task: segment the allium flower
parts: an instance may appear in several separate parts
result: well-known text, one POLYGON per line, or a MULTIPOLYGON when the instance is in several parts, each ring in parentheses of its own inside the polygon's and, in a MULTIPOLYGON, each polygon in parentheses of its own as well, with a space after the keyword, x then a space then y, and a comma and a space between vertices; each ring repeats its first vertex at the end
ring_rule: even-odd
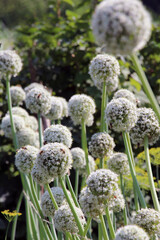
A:
POLYGON ((33 166, 31 174, 34 181, 41 185, 44 185, 52 182, 54 179, 48 175, 48 173, 44 170, 46 169, 41 168, 39 164, 36 161, 34 165, 35 166, 33 166))
MULTIPOLYGON (((68 205, 63 205, 57 210, 56 211, 54 217, 55 228, 59 231, 64 233, 67 232, 74 233, 78 233, 78 228, 73 215, 68 205)), ((81 222, 82 226, 86 223, 85 218, 80 208, 75 207, 76 211, 77 214, 81 222)))
POLYGON ((158 120, 154 112, 151 108, 140 108, 138 109, 137 110, 137 117, 138 117, 137 121, 135 125, 131 130, 131 139, 133 143, 133 144, 141 146, 144 144, 144 138, 148 136, 149 144, 152 145, 159 139, 160 133, 160 129, 158 120))
POLYGON ((37 88, 41 88, 39 89, 46 90, 47 91, 43 85, 36 82, 34 82, 30 84, 26 87, 24 89, 26 93, 26 94, 31 90, 37 88))
MULTIPOLYGON (((17 115, 23 118, 25 122, 25 119, 29 117, 29 115, 27 111, 21 107, 13 107, 12 109, 12 113, 13 115, 17 115)), ((8 111, 6 115, 9 115, 9 111, 8 111)))
POLYGON ((0 51, 0 71, 2 74, 13 75, 14 77, 17 76, 20 71, 21 71, 22 67, 22 63, 21 59, 18 54, 14 51, 10 50, 2 50, 4 51, 0 51))
POLYGON ((99 132, 101 133, 94 133, 96 134, 92 135, 91 140, 89 143, 89 151, 94 158, 102 158, 106 156, 107 157, 111 156, 113 154, 113 150, 115 146, 115 144, 113 138, 108 134, 104 132, 99 132))
POLYGON ((90 217, 96 220, 99 220, 99 215, 102 214, 104 215, 105 213, 105 205, 99 201, 98 197, 92 194, 88 187, 84 187, 86 188, 83 188, 80 194, 79 199, 80 204, 83 212, 86 217, 90 217))
POLYGON ((107 162, 107 165, 109 169, 119 175, 129 175, 130 171, 129 172, 129 167, 127 155, 123 153, 117 152, 118 153, 114 153, 107 162))
POLYGON ((114 192, 110 199, 109 198, 108 206, 110 210, 113 210, 113 212, 119 212, 124 209, 125 205, 125 201, 123 196, 119 188, 117 188, 114 192))
POLYGON ((17 86, 11 86, 10 90, 11 96, 11 98, 13 106, 17 106, 22 105, 24 100, 25 100, 26 95, 23 89, 21 88, 23 87, 17 86))
POLYGON ((28 117, 25 122, 26 123, 26 127, 28 127, 35 131, 39 130, 38 129, 38 123, 37 119, 33 116, 28 116, 28 117))
POLYGON ((98 44, 98 45, 102 46, 107 53, 115 54, 128 55, 143 48, 149 39, 151 34, 151 19, 149 14, 143 6, 141 2, 137 0, 131 1, 133 0, 109 0, 107 1, 103 1, 97 6, 94 15, 93 13, 92 23, 93 33, 98 44))
POLYGON ((118 229, 116 233, 115 240, 149 240, 149 238, 146 232, 141 228, 135 225, 127 225, 129 226, 125 226, 118 229))
POLYGON ((49 111, 45 116, 47 118, 51 120, 55 120, 60 119, 62 118, 62 114, 63 108, 61 101, 56 97, 53 96, 49 99, 51 99, 51 109, 49 111))
POLYGON ((61 97, 56 97, 61 101, 62 105, 62 117, 61 115, 62 119, 64 117, 68 117, 68 103, 65 98, 61 97))
POLYGON ((38 153, 38 149, 32 146, 28 145, 26 146, 25 146, 19 149, 16 154, 15 159, 15 164, 19 171, 23 173, 27 173, 26 174, 30 173, 34 164, 38 153))
POLYGON ((120 67, 118 62, 115 57, 105 54, 98 54, 91 62, 89 68, 89 73, 96 87, 101 90, 103 89, 103 85, 104 81, 106 83, 107 93, 111 93, 115 91, 118 87, 118 76, 120 73, 120 67))
POLYGON ((46 173, 47 174, 52 177, 55 178, 59 176, 64 176, 68 171, 71 167, 72 161, 72 156, 70 150, 64 144, 60 143, 48 143, 41 148, 39 153, 37 156, 37 161, 39 165, 43 168, 46 173))
POLYGON ((107 169, 100 169, 93 172, 91 173, 88 178, 86 182, 90 190, 94 195, 98 196, 99 199, 102 199, 102 201, 106 201, 112 196, 114 192, 117 188, 117 180, 118 182, 117 174, 116 174, 111 171, 107 169))
POLYGON ((133 223, 141 227, 151 236, 155 234, 156 234, 160 235, 160 212, 157 211, 153 209, 140 209, 142 210, 138 210, 136 215, 135 216, 133 220, 133 223))
POLYGON ((132 103, 128 100, 124 98, 117 98, 119 99, 114 99, 107 105, 105 113, 106 115, 106 121, 111 127, 114 131, 119 132, 126 131, 130 131, 131 128, 134 127, 137 120, 137 111, 135 104, 132 103))
POLYGON ((38 88, 34 88, 27 93, 25 101, 26 105, 26 106, 32 113, 36 113, 47 114, 51 108, 51 99, 50 94, 42 89, 38 88))
POLYGON ((85 168, 86 166, 85 154, 83 150, 84 149, 82 149, 78 147, 74 148, 72 148, 71 151, 73 162, 72 166, 73 166, 74 169, 81 169, 82 167, 85 168))
POLYGON ((46 129, 45 128, 44 135, 44 140, 45 144, 48 143, 53 143, 55 142, 62 143, 68 147, 69 148, 71 147, 72 143, 72 136, 70 130, 65 126, 58 124, 56 125, 52 125, 46 129))
MULTIPOLYGON (((43 214, 48 217, 51 216, 49 217, 54 217, 55 212, 55 208, 48 192, 49 191, 44 191, 46 192, 42 195, 41 200, 41 206, 43 214)), ((52 187, 51 190, 52 193, 59 208, 62 204, 66 203, 65 202, 65 196, 63 192, 62 188, 58 187, 52 187)))
POLYGON ((115 93, 113 97, 113 99, 121 98, 125 98, 128 99, 128 100, 136 105, 137 105, 137 100, 134 94, 130 91, 126 89, 121 89, 116 92, 115 93))
MULTIPOLYGON (((4 132, 5 137, 12 139, 12 133, 11 126, 10 117, 9 115, 5 115, 7 116, 3 117, 1 127, 4 132)), ((22 117, 15 115, 13 115, 13 119, 15 127, 16 132, 18 133, 21 129, 25 127, 25 123, 22 117)))
POLYGON ((18 131, 17 134, 18 141, 19 145, 19 147, 22 147, 26 145, 31 145, 37 147, 39 147, 36 144, 36 135, 34 131, 30 128, 20 128, 22 129, 18 131))
POLYGON ((85 123, 85 124, 89 126, 91 126, 93 123, 93 115, 95 112, 95 105, 94 100, 90 97, 84 94, 79 94, 75 95, 70 98, 68 108, 69 106, 69 114, 72 120, 75 125, 80 125, 82 121, 83 118, 85 123))
MULTIPOLYGON (((93 172, 95 170, 96 164, 93 157, 89 155, 88 156, 89 166, 90 172, 93 172)), ((88 176, 86 164, 86 162, 85 160, 85 165, 82 165, 80 169, 79 167, 79 174, 83 176, 83 177, 87 177, 88 176)))

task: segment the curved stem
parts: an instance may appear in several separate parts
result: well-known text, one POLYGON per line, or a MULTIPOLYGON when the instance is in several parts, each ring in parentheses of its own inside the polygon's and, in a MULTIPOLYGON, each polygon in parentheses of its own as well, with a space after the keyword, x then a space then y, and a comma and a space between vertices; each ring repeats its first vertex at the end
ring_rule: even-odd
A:
MULTIPOLYGON (((124 187, 124 182, 122 174, 120 174, 120 179, 121 191, 123 195, 123 196, 125 200, 124 187)), ((127 215, 126 204, 123 210, 124 224, 125 225, 129 224, 128 223, 127 215)))
POLYGON ((86 163, 87 173, 89 176, 90 172, 89 162, 88 155, 87 140, 86 133, 86 126, 84 121, 82 118, 81 128, 82 126, 82 147, 85 153, 86 163))
POLYGON ((153 177, 150 161, 149 151, 148 144, 148 139, 149 138, 145 137, 144 142, 144 146, 145 156, 147 168, 149 182, 151 191, 152 198, 154 205, 155 209, 160 212, 160 207, 157 195, 155 188, 154 181, 153 182, 153 177))
POLYGON ((46 184, 46 187, 50 196, 51 199, 55 209, 58 210, 58 206, 54 197, 50 188, 49 184, 46 184))
POLYGON ((42 134, 43 136, 42 131, 42 123, 41 114, 39 113, 37 114, 38 120, 38 127, 39 133, 39 137, 40 149, 42 147, 43 143, 43 139, 42 134))
POLYGON ((110 233, 111 237, 111 239, 115 239, 115 233, 113 225, 111 219, 108 207, 106 207, 106 213, 107 221, 110 233))
POLYGON ((101 223, 101 225, 103 233, 104 240, 109 240, 108 234, 106 228, 103 216, 101 213, 99 216, 101 223))
POLYGON ((160 109, 156 99, 151 88, 149 84, 146 76, 144 72, 137 56, 135 55, 137 54, 132 54, 131 57, 131 59, 134 65, 136 71, 142 83, 142 85, 147 96, 151 104, 151 105, 155 112, 160 122, 160 109))
POLYGON ((101 120, 100 131, 103 132, 105 131, 108 132, 108 130, 106 126, 107 126, 105 123, 105 110, 107 102, 107 99, 106 88, 107 90, 106 86, 106 82, 103 82, 102 98, 101 103, 101 120))
POLYGON ((68 188, 71 194, 73 200, 77 208, 78 206, 80 208, 79 204, 76 197, 72 187, 72 185, 70 181, 70 179, 68 175, 66 175, 66 180, 68 188))
POLYGON ((75 180, 75 196, 77 197, 78 196, 78 192, 79 180, 79 171, 80 170, 76 169, 75 180))

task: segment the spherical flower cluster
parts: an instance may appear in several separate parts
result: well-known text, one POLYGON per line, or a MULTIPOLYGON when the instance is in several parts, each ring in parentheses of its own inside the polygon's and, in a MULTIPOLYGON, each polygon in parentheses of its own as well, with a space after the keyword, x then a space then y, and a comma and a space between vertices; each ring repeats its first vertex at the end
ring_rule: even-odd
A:
POLYGON ((75 95, 70 98, 68 108, 69 106, 69 114, 72 120, 75 125, 79 125, 83 122, 81 121, 84 120, 84 122, 87 126, 91 126, 93 123, 93 115, 95 112, 95 104, 92 98, 84 94, 78 94, 76 95, 75 95))
POLYGON ((160 235, 160 213, 157 211, 153 209, 140 209, 142 210, 138 210, 136 215, 135 216, 133 220, 133 223, 145 229, 146 232, 151 236, 156 235, 154 234, 160 235))
POLYGON ((59 176, 64 176, 68 171, 71 167, 72 161, 72 156, 70 150, 64 144, 60 143, 48 143, 41 148, 38 155, 37 156, 37 162, 40 167, 44 169, 44 170, 50 177, 55 178, 59 176))
MULTIPOLYGON (((12 113, 13 115, 17 115, 23 118, 25 122, 26 120, 27 119, 29 115, 27 111, 21 107, 13 107, 12 109, 12 113)), ((9 111, 8 111, 6 115, 9 115, 9 111)))
MULTIPOLYGON (((5 137, 12 139, 12 131, 11 126, 10 117, 9 115, 5 115, 7 116, 3 117, 1 127, 4 132, 5 137)), ((13 115, 13 119, 15 127, 16 132, 18 132, 25 127, 25 123, 22 117, 21 117, 17 115, 13 115)))
POLYGON ((128 100, 136 105, 137 105, 137 100, 134 94, 130 91, 126 89, 121 89, 116 92, 115 93, 113 97, 113 99, 124 98, 128 99, 128 100))
POLYGON ((113 212, 119 212, 124 209, 125 205, 125 201, 123 196, 119 188, 117 188, 114 192, 110 199, 109 198, 108 206, 110 210, 113 210, 113 212))
POLYGON ((115 146, 113 138, 108 134, 104 132, 99 132, 101 133, 96 133, 91 137, 91 141, 89 143, 89 151, 91 155, 95 158, 102 158, 106 156, 107 157, 111 156, 113 154, 113 150, 115 146))
MULTIPOLYGON (((41 206, 43 214, 48 217, 51 216, 49 217, 54 217, 55 212, 55 208, 48 192, 49 191, 44 191, 46 192, 42 195, 41 200, 41 206)), ((64 205, 65 197, 65 196, 63 192, 62 188, 58 187, 52 187, 51 190, 52 193, 59 208, 63 203, 64 205)))
POLYGON ((25 128, 27 127, 20 129, 22 130, 17 131, 17 137, 19 145, 19 147, 22 147, 26 145, 31 145, 37 147, 40 147, 38 146, 37 146, 36 135, 34 131, 30 128, 25 128))
POLYGON ((85 154, 83 150, 84 149, 82 149, 78 147, 74 148, 72 148, 71 151, 73 162, 72 166, 73 166, 74 169, 78 169, 85 168, 86 166, 85 154))
POLYGON ((51 99, 50 94, 42 89, 38 88, 34 88, 27 93, 25 101, 26 105, 26 106, 32 113, 36 113, 47 114, 51 108, 51 99))
POLYGON ((56 97, 54 97, 54 96, 50 98, 51 102, 51 108, 47 114, 45 115, 46 117, 47 118, 51 120, 55 120, 60 119, 62 118, 62 114, 63 108, 61 101, 56 97))
POLYGON ((12 103, 13 106, 17 106, 22 105, 24 100, 25 100, 26 95, 23 89, 19 86, 11 86, 10 91, 12 103))
POLYGON ((68 147, 69 148, 71 147, 72 143, 72 135, 69 129, 65 126, 58 124, 56 125, 52 125, 45 130, 44 133, 44 140, 45 144, 48 143, 53 143, 55 142, 62 143, 68 147))
POLYGON ((146 232, 141 228, 135 225, 127 225, 129 226, 125 226, 118 229, 116 233, 115 240, 149 240, 149 238, 146 232))
POLYGON ((15 164, 19 171, 23 173, 27 173, 26 174, 30 173, 34 164, 38 153, 38 149, 32 146, 28 145, 26 146, 25 146, 19 149, 16 154, 15 159, 15 164))
POLYGON ((138 109, 137 110, 137 117, 138 117, 137 121, 135 125, 131 130, 131 139, 133 143, 133 144, 141 146, 144 144, 144 138, 148 136, 149 144, 152 145, 159 139, 160 133, 160 129, 158 120, 153 110, 149 108, 140 108, 138 109))
POLYGON ((61 101, 62 105, 62 117, 61 115, 62 119, 64 117, 68 117, 68 104, 65 98, 61 97, 56 97, 61 101))
POLYGON ((30 84, 26 87, 24 89, 26 93, 26 94, 31 90, 37 88, 39 88, 43 90, 47 91, 43 85, 36 82, 34 82, 30 84))
MULTIPOLYGON (((56 211, 54 217, 55 228, 59 231, 64 233, 67 232, 74 233, 78 233, 78 228, 73 215, 68 205, 63 205, 57 210, 56 211)), ((76 211, 77 214, 79 218, 82 225, 83 227, 85 223, 86 223, 85 218, 80 208, 75 207, 76 211)))
POLYGON ((86 188, 83 188, 80 194, 79 199, 80 204, 83 212, 86 217, 90 217, 96 220, 96 221, 99 220, 99 214, 105 214, 105 205, 99 201, 98 197, 92 194, 88 187, 84 187, 86 188))
MULTIPOLYGON (((93 172, 95 170, 96 164, 92 156, 88 155, 89 166, 90 172, 93 172)), ((86 164, 86 159, 85 161, 85 165, 82 165, 81 168, 77 169, 79 170, 79 175, 83 175, 81 176, 86 177, 88 176, 86 164)))
POLYGON ((105 113, 106 121, 114 131, 119 132, 126 131, 130 131, 131 128, 134 127, 135 124, 137 120, 137 111, 135 104, 124 98, 117 98, 119 99, 114 99, 107 105, 105 113))
POLYGON ((107 1, 103 1, 97 6, 94 14, 92 19, 92 23, 93 33, 95 37, 96 41, 100 46, 104 47, 104 50, 108 53, 114 54, 129 55, 136 51, 141 50, 145 45, 149 39, 151 34, 151 19, 149 13, 145 9, 142 4, 139 0, 109 0, 107 1))
POLYGON ((130 172, 129 169, 128 159, 126 154, 118 152, 118 153, 113 154, 107 162, 107 165, 109 169, 119 175, 129 175, 130 172))
POLYGON ((14 77, 17 76, 20 71, 21 71, 22 67, 22 63, 21 59, 18 54, 14 51, 10 50, 2 50, 4 51, 0 51, 0 71, 2 74, 13 75, 14 77))
POLYGON ((120 67, 118 62, 115 57, 105 54, 98 54, 91 62, 89 68, 89 73, 96 87, 101 90, 103 89, 103 83, 107 84, 106 85, 106 90, 108 94, 114 92, 118 87, 118 76, 120 73, 120 67))
POLYGON ((107 169, 100 169, 90 174, 86 182, 90 190, 94 195, 99 196, 97 197, 103 201, 101 202, 105 201, 105 202, 109 200, 109 199, 114 193, 114 192, 117 188, 117 180, 118 182, 117 174, 116 174, 111 171, 107 169))
POLYGON ((39 130, 38 129, 38 123, 37 119, 33 116, 28 116, 28 117, 25 122, 26 123, 26 127, 28 127, 35 131, 39 130))
POLYGON ((45 169, 41 168, 37 162, 38 161, 36 161, 32 169, 31 175, 32 175, 33 180, 37 183, 41 185, 44 185, 50 183, 54 180, 53 177, 49 176, 47 172, 46 173, 45 169))

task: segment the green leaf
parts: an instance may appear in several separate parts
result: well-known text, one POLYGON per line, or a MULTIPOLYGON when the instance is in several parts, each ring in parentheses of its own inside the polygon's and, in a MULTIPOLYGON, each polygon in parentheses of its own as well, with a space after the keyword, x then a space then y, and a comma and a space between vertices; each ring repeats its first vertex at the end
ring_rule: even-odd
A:
POLYGON ((65 2, 72 6, 74 6, 74 2, 71 0, 63 0, 63 2, 65 2))

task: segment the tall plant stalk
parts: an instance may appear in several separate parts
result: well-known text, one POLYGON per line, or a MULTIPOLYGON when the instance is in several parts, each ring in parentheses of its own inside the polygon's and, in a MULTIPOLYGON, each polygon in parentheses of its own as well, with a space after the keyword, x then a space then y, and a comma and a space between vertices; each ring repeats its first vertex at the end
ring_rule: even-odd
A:
MULTIPOLYGON (((122 175, 121 173, 120 178, 121 191, 122 193, 125 200, 125 198, 124 184, 124 180, 122 175)), ((124 224, 125 225, 129 224, 128 223, 127 215, 126 204, 123 210, 124 224)))
POLYGON ((109 238, 105 224, 105 222, 102 214, 99 215, 99 216, 101 223, 102 230, 103 234, 104 240, 109 240, 109 238))
POLYGON ((42 121, 41 114, 39 113, 37 114, 38 120, 38 124, 39 136, 39 140, 40 146, 41 148, 43 144, 43 140, 42 135, 43 137, 42 130, 42 121))
POLYGON ((86 130, 86 126, 83 118, 82 120, 81 127, 82 135, 81 133, 82 139, 82 149, 84 150, 85 154, 86 163, 87 173, 89 176, 90 172, 89 161, 88 156, 88 152, 87 141, 86 130))
POLYGON ((75 196, 78 197, 78 193, 79 179, 79 171, 80 170, 76 169, 75 174, 75 196))
POLYGON ((110 216, 109 209, 110 208, 106 207, 106 213, 107 221, 110 233, 111 237, 112 240, 115 239, 115 233, 111 218, 110 216))
POLYGON ((108 96, 107 98, 106 88, 107 90, 106 84, 104 81, 103 83, 102 97, 101 104, 101 120, 100 131, 103 132, 105 131, 108 132, 108 128, 105 122, 105 109, 107 104, 108 96))
POLYGON ((72 185, 70 181, 70 179, 68 175, 66 175, 66 182, 69 190, 71 194, 73 200, 77 208, 78 206, 80 209, 80 207, 75 194, 73 190, 72 185))

